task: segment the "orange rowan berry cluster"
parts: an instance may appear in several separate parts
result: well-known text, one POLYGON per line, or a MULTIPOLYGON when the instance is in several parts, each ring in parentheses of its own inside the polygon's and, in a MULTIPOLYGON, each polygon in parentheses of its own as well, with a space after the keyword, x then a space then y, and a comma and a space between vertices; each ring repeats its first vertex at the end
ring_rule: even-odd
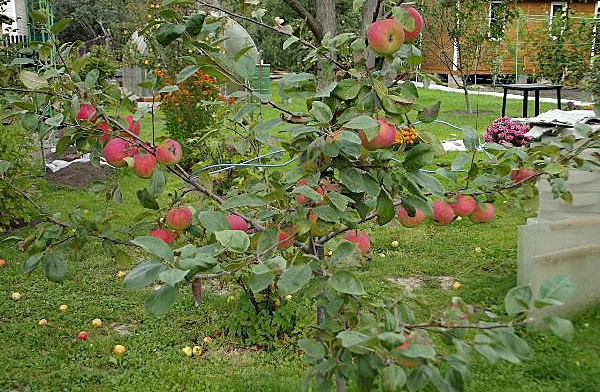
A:
POLYGON ((416 128, 413 126, 404 126, 399 128, 396 133, 395 140, 397 144, 404 144, 410 146, 416 143, 418 137, 416 128))

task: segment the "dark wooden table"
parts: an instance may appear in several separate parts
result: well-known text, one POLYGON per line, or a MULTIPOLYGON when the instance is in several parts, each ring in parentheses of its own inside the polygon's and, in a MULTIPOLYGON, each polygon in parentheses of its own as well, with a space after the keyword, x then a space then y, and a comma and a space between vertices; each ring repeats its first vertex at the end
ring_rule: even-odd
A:
POLYGON ((507 95, 508 90, 523 91, 523 117, 528 118, 528 100, 530 91, 534 91, 535 103, 534 101, 535 109, 535 116, 539 115, 539 105, 540 91, 545 90, 556 90, 557 104, 558 109, 561 109, 561 93, 562 85, 531 84, 507 84, 499 86, 503 88, 502 118, 505 116, 507 95))

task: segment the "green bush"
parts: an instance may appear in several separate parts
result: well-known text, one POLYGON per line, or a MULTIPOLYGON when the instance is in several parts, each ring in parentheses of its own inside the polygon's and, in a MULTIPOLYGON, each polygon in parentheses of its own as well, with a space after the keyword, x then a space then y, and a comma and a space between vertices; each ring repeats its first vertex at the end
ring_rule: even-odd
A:
POLYGON ((19 197, 11 187, 7 183, 7 181, 17 186, 22 189, 31 190, 31 183, 30 178, 32 173, 36 170, 34 158, 32 152, 34 144, 30 134, 23 128, 19 125, 4 126, 0 123, 0 161, 7 161, 10 165, 8 169, 0 180, 0 207, 0 231, 21 226, 30 220, 31 215, 33 212, 32 207, 23 197, 19 197))
POLYGON ((96 46, 92 46, 84 66, 81 72, 82 75, 86 75, 90 70, 98 69, 100 73, 99 80, 101 82, 114 77, 115 73, 119 66, 114 58, 112 51, 107 46, 94 45, 96 46))
POLYGON ((586 80, 586 89, 591 95, 593 101, 597 103, 600 99, 600 56, 596 56, 593 60, 589 71, 586 80))
POLYGON ((294 340, 301 337, 301 332, 311 323, 312 319, 310 312, 311 307, 298 304, 296 299, 290 301, 282 299, 280 305, 273 310, 269 311, 266 307, 260 307, 260 312, 257 314, 252 304, 246 296, 239 296, 235 308, 228 318, 228 331, 230 335, 243 339, 245 343, 251 345, 272 346, 283 338, 286 340, 294 340))

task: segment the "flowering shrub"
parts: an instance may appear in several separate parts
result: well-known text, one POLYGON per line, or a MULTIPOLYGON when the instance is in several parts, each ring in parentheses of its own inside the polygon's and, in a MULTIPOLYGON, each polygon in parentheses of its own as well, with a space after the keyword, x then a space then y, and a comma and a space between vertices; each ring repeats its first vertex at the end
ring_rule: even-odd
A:
POLYGON ((527 147, 532 138, 525 134, 530 131, 527 125, 512 121, 510 117, 503 117, 495 120, 488 127, 484 137, 485 141, 491 143, 496 143, 506 145, 506 144, 517 147, 527 147))
POLYGON ((207 140, 203 137, 210 131, 208 127, 214 123, 215 113, 215 106, 206 103, 221 99, 215 79, 198 70, 191 76, 182 82, 175 83, 175 77, 164 70, 159 69, 154 73, 168 85, 178 85, 178 90, 167 92, 161 94, 162 103, 161 108, 165 116, 167 130, 170 137, 181 142, 183 148, 184 158, 182 162, 183 167, 188 168, 212 155, 208 148, 207 140))

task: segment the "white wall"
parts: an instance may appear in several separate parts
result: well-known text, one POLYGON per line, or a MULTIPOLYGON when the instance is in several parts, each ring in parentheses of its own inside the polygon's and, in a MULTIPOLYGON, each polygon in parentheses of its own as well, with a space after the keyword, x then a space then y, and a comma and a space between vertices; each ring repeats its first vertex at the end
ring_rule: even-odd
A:
POLYGON ((12 35, 26 35, 27 33, 26 19, 25 0, 9 0, 8 4, 7 4, 3 14, 11 18, 16 21, 11 25, 3 25, 3 33, 8 33, 12 35))

